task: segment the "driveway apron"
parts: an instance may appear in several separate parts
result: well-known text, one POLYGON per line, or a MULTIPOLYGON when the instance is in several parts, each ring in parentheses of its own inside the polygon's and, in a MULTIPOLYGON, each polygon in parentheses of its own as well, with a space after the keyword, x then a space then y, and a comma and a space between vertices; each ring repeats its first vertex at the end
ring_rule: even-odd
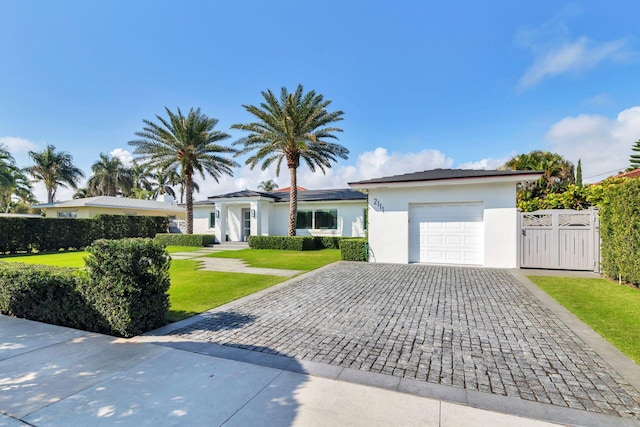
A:
POLYGON ((340 262, 270 291, 213 312, 202 320, 170 333, 182 338, 251 350, 283 354, 292 358, 449 386, 625 418, 640 419, 640 393, 621 376, 507 270, 423 265, 395 265, 340 262))

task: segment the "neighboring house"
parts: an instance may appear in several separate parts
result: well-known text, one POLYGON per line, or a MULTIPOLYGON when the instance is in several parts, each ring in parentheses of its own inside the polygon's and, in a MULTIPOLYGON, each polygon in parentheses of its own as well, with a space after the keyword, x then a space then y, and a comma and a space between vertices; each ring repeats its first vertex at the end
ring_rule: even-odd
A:
MULTIPOLYGON (((261 192, 246 190, 210 197, 205 201, 194 202, 194 234, 215 234, 217 241, 246 241, 250 235, 287 235, 289 216, 289 193, 281 190, 270 192, 261 192)), ((299 189, 298 195, 297 236, 327 236, 364 237, 366 233, 365 226, 366 194, 350 189, 316 190, 299 189)))
POLYGON ((171 219, 185 219, 185 210, 169 201, 165 202, 120 197, 106 196, 98 196, 96 197, 83 198, 66 201, 33 205, 32 208, 45 209, 46 217, 51 218, 92 218, 100 214, 119 215, 152 216, 165 216, 171 219))
POLYGON ((350 183, 351 187, 368 193, 368 237, 371 262, 408 263, 463 264, 502 268, 518 268, 518 212, 516 206, 516 187, 518 183, 535 181, 542 176, 542 172, 499 170, 436 169, 350 183))
POLYGON ((634 170, 624 172, 611 177, 612 178, 621 178, 636 179, 640 178, 640 168, 636 168, 638 169, 632 169, 634 170))

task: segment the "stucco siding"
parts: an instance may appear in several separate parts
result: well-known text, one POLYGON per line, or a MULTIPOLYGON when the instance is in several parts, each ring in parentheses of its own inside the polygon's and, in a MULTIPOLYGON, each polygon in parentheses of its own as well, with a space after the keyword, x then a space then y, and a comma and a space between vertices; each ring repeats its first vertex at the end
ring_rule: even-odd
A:
POLYGON ((409 218, 408 213, 410 204, 431 203, 482 203, 484 208, 484 265, 490 267, 513 268, 517 267, 517 211, 515 205, 515 183, 496 183, 474 184, 442 185, 433 185, 421 187, 402 188, 397 186, 390 188, 373 188, 369 190, 369 243, 372 253, 371 262, 409 263, 409 218))
MULTIPOLYGON (((333 209, 337 210, 337 229, 297 229, 296 234, 300 236, 331 236, 354 237, 365 237, 364 220, 364 210, 367 204, 363 201, 361 202, 350 202, 332 203, 328 202, 308 203, 298 203, 298 211, 332 210, 333 209)), ((270 224, 270 235, 288 235, 289 204, 278 204, 272 206, 273 215, 270 224)))
POLYGON ((51 218, 58 218, 58 212, 76 212, 77 218, 92 218, 100 214, 111 215, 124 215, 147 216, 164 216, 162 217, 174 216, 178 219, 184 219, 185 215, 184 212, 164 212, 156 210, 130 209, 114 208, 106 208, 86 206, 87 207, 55 208, 46 208, 46 217, 51 218))

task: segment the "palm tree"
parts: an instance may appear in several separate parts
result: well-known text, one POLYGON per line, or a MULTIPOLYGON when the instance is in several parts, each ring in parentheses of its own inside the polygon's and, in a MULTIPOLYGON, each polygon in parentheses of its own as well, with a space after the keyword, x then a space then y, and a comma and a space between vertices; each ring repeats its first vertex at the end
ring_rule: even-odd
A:
POLYGON ((273 180, 270 179, 265 181, 261 181, 258 186, 258 189, 266 192, 270 192, 278 188, 279 187, 277 183, 273 180))
POLYGON ((130 169, 125 167, 121 160, 117 157, 109 155, 104 153, 100 153, 100 159, 94 163, 91 167, 93 175, 88 179, 88 188, 90 193, 97 195, 115 196, 119 194, 128 195, 133 187, 133 175, 130 169))
POLYGON ((566 186, 575 182, 574 169, 573 164, 565 159, 559 154, 546 151, 535 150, 528 153, 517 155, 513 157, 504 164, 500 169, 515 170, 531 170, 544 172, 543 176, 530 188, 521 190, 519 197, 526 200, 530 198, 543 197, 552 192, 562 191, 566 186))
POLYGON ((343 111, 328 112, 326 108, 331 102, 313 90, 304 94, 303 85, 299 85, 294 93, 289 93, 283 86, 279 99, 269 90, 261 93, 265 101, 258 106, 242 105, 246 110, 258 119, 259 121, 245 124, 234 124, 232 128, 247 131, 251 134, 233 143, 245 146, 237 155, 254 152, 245 162, 252 169, 261 161, 263 171, 276 161, 276 175, 279 175, 281 163, 285 159, 290 175, 290 209, 288 234, 294 237, 296 233, 297 207, 297 170, 302 159, 313 173, 317 167, 324 173, 338 157, 347 159, 349 151, 341 145, 327 141, 327 139, 338 139, 335 132, 343 132, 340 128, 326 126, 332 123, 342 120, 343 111))
POLYGON ((156 115, 160 125, 144 119, 145 126, 141 132, 135 132, 140 139, 130 141, 129 144, 135 147, 134 153, 151 168, 162 170, 175 169, 184 179, 184 186, 186 194, 186 210, 187 234, 193 234, 193 193, 194 187, 193 176, 196 171, 205 179, 205 173, 214 178, 217 183, 222 174, 233 176, 232 168, 238 166, 236 162, 222 155, 229 153, 233 154, 237 150, 217 144, 218 142, 229 138, 228 134, 213 129, 219 120, 213 118, 209 118, 198 109, 191 109, 186 118, 178 108, 177 115, 165 107, 168 116, 168 120, 156 115))
POLYGON ((82 187, 77 189, 77 191, 73 194, 72 198, 74 199, 78 199, 92 197, 92 193, 90 191, 87 187, 82 187))
POLYGON ((16 196, 25 202, 35 202, 31 185, 23 169, 18 168, 12 155, 5 149, 3 145, 0 145, 0 206, 7 214, 12 206, 11 200, 12 196, 16 196))
POLYGON ((73 165, 73 157, 69 154, 65 152, 56 152, 56 147, 52 145, 48 145, 42 152, 29 151, 29 155, 34 162, 34 165, 27 168, 26 169, 32 176, 36 182, 42 181, 47 191, 47 203, 53 203, 56 193, 58 187, 68 188, 67 185, 76 190, 78 182, 86 175, 80 169, 73 165))
POLYGON ((153 188, 153 184, 152 180, 156 179, 156 176, 147 165, 138 163, 135 159, 132 163, 131 170, 133 181, 133 188, 141 189, 149 191, 153 188))
POLYGON ((157 183, 152 187, 153 195, 153 199, 156 200, 158 196, 162 196, 167 194, 175 198, 176 194, 172 186, 176 184, 174 179, 172 177, 172 173, 175 174, 175 171, 161 171, 156 174, 156 179, 157 183))

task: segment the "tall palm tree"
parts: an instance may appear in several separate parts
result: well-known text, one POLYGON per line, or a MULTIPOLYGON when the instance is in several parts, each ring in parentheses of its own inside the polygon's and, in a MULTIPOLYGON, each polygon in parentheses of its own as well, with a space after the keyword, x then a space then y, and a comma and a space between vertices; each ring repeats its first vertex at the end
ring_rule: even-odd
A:
POLYGON ((162 196, 167 194, 175 198, 176 196, 175 190, 171 187, 175 184, 175 180, 172 178, 172 171, 161 171, 156 174, 156 179, 157 183, 152 187, 153 195, 153 199, 156 200, 158 196, 162 196))
POLYGON ((160 125, 147 120, 143 120, 145 126, 141 132, 135 132, 139 139, 128 142, 135 147, 134 153, 151 168, 162 170, 175 169, 184 179, 184 186, 186 194, 186 217, 188 234, 193 234, 193 193, 194 187, 193 176, 196 171, 205 179, 205 173, 214 178, 217 183, 223 174, 233 176, 232 168, 238 166, 236 162, 224 156, 224 154, 233 154, 237 150, 217 144, 231 136, 214 129, 218 119, 208 117, 198 109, 191 109, 186 118, 178 108, 177 115, 165 107, 168 119, 156 115, 160 125))
POLYGON ((326 140, 331 139, 337 140, 336 132, 343 132, 340 128, 326 126, 332 123, 342 120, 343 111, 328 112, 326 108, 331 102, 312 90, 305 94, 302 85, 298 85, 296 92, 290 93, 283 86, 279 99, 269 90, 261 93, 265 101, 258 106, 242 105, 246 110, 258 119, 258 121, 245 124, 234 124, 232 128, 247 131, 249 135, 233 143, 245 146, 237 155, 254 152, 245 162, 252 169, 261 161, 263 171, 276 161, 276 175, 279 175, 281 163, 285 159, 290 175, 290 209, 288 234, 294 237, 296 233, 297 207, 297 170, 302 159, 313 173, 317 167, 324 173, 338 157, 347 159, 349 151, 344 146, 326 140))
POLYGON ((121 160, 117 157, 109 155, 104 153, 100 153, 100 159, 91 166, 92 174, 88 181, 88 188, 90 193, 97 195, 116 196, 120 194, 124 195, 129 194, 133 186, 133 177, 131 169, 125 167, 121 160))
POLYGON ((270 192, 278 188, 279 187, 277 183, 273 180, 270 179, 265 181, 261 181, 258 186, 258 189, 266 192, 270 192))
POLYGON ((35 165, 26 168, 36 182, 43 182, 47 191, 47 203, 53 203, 56 193, 58 187, 68 188, 69 186, 76 190, 79 180, 85 176, 81 169, 77 168, 73 163, 73 157, 69 154, 65 152, 56 152, 55 145, 48 145, 42 152, 29 151, 29 155, 33 161, 35 165))

